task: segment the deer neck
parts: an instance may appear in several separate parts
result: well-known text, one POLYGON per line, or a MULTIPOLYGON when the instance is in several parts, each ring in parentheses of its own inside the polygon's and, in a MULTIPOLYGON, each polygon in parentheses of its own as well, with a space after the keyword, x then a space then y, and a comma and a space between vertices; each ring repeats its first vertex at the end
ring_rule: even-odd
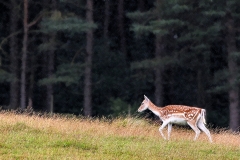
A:
POLYGON ((150 101, 149 104, 148 109, 152 111, 155 115, 160 116, 160 109, 162 108, 160 108, 155 105, 150 101))

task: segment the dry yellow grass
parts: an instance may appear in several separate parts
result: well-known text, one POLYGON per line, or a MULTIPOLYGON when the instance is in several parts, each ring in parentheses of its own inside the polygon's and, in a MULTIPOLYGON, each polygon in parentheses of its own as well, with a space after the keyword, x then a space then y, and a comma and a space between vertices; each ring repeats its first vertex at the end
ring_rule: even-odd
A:
MULTIPOLYGON (((28 149, 29 145, 35 147, 39 144, 42 148, 38 151, 40 155, 35 155, 35 151, 32 151, 31 155, 26 154, 26 151, 22 153, 17 148, 15 152, 20 152, 18 156, 28 159, 32 157, 41 157, 38 159, 52 159, 58 155, 60 159, 76 159, 74 157, 79 157, 77 159, 111 159, 111 157, 122 157, 119 159, 144 159, 144 157, 155 159, 160 156, 165 156, 161 159, 189 159, 189 157, 208 159, 216 158, 221 159, 235 159, 240 153, 240 134, 232 134, 228 131, 222 131, 218 133, 212 133, 213 140, 213 144, 210 144, 206 135, 202 133, 197 141, 193 142, 192 140, 195 134, 193 130, 174 126, 172 131, 171 140, 168 142, 163 140, 158 131, 159 125, 155 123, 150 123, 146 120, 138 118, 119 118, 111 120, 107 119, 97 119, 73 118, 69 118, 57 115, 53 116, 40 116, 34 115, 30 116, 26 114, 16 114, 12 112, 0 112, 0 124, 2 135, 0 143, 5 143, 9 144, 7 134, 12 133, 11 129, 16 130, 13 135, 23 138, 25 136, 33 136, 32 141, 25 144, 27 151, 28 149), (31 132, 23 130, 18 131, 15 127, 19 126, 15 124, 23 124, 22 126, 41 133, 43 137, 42 140, 39 135, 34 135, 35 132, 31 132), (229 152, 231 155, 226 155, 221 152, 229 152), (80 149, 85 147, 88 149, 78 150, 80 149), (81 144, 86 144, 86 146, 81 146, 81 144), (182 158, 178 158, 176 155, 180 156, 182 158)), ((6 155, 10 154, 9 151, 1 150, 5 147, 0 147, 0 154, 5 153, 6 155)), ((11 152, 11 156, 6 157, 10 159, 17 155, 11 152)), ((0 160, 5 158, 0 155, 0 160)))
MULTIPOLYGON (((73 118, 67 118, 63 116, 45 116, 41 117, 36 115, 30 116, 26 114, 16 114, 12 112, 0 112, 0 120, 1 124, 11 125, 18 123, 23 123, 30 127, 37 129, 51 131, 55 131, 60 132, 66 134, 75 133, 79 133, 79 132, 93 135, 107 135, 130 136, 149 137, 158 139, 162 139, 158 131, 159 126, 157 124, 151 124, 144 119, 128 118, 118 118, 113 120, 101 119, 95 119, 73 118)), ((211 132, 213 139, 213 141, 215 144, 231 146, 240 146, 240 134, 233 134, 229 131, 224 130, 217 133, 211 132)), ((174 126, 171 135, 171 140, 192 140, 195 134, 193 130, 174 126)), ((197 141, 208 141, 206 136, 202 131, 197 141)))

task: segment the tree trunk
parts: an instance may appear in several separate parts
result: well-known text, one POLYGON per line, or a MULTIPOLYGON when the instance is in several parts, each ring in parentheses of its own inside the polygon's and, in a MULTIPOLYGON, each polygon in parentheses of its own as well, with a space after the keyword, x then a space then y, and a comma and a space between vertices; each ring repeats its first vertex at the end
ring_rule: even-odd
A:
MULTIPOLYGON (((10 104, 9 109, 16 109, 18 106, 19 108, 19 93, 18 68, 19 63, 18 62, 18 55, 17 53, 18 45, 16 36, 12 36, 10 39, 10 62, 10 70, 13 76, 13 78, 10 83, 10 104)), ((17 9, 17 4, 16 0, 11 0, 11 5, 12 7, 10 17, 10 24, 11 22, 10 28, 10 32, 13 33, 17 31, 18 16, 19 12, 18 7, 17 9)))
MULTIPOLYGON (((163 105, 163 84, 162 75, 163 69, 161 65, 157 65, 159 66, 156 66, 155 71, 155 99, 156 105, 161 106, 163 105)), ((163 53, 164 47, 161 40, 161 36, 156 35, 156 41, 155 43, 156 47, 155 52, 155 56, 156 60, 162 59, 161 58, 163 53)))
POLYGON ((228 93, 229 95, 229 101, 230 121, 230 129, 233 131, 237 131, 239 128, 239 117, 240 119, 239 112, 239 88, 236 82, 237 82, 237 78, 238 72, 237 73, 238 66, 236 60, 234 59, 234 55, 237 51, 235 38, 236 34, 233 17, 232 17, 231 13, 227 13, 226 16, 226 30, 227 28, 226 40, 228 56, 228 64, 229 76, 228 80, 230 88, 228 93))
MULTIPOLYGON (((48 74, 48 78, 52 78, 53 77, 54 67, 54 52, 55 52, 53 48, 54 48, 53 46, 49 52, 48 50, 48 62, 47 64, 48 68, 47 66, 48 74)), ((53 86, 52 84, 48 84, 47 87, 47 112, 52 113, 53 113, 53 86)), ((51 41, 55 41, 55 34, 52 34, 51 37, 51 41)))
MULTIPOLYGON (((54 62, 55 52, 54 48, 56 47, 52 46, 50 50, 49 49, 48 54, 47 58, 48 56, 47 68, 48 78, 52 78, 53 77, 54 69, 54 62)), ((52 113, 53 113, 54 110, 53 105, 53 86, 52 84, 48 84, 47 87, 47 112, 52 113)), ((56 37, 55 33, 52 33, 50 36, 50 42, 53 46, 55 43, 55 35, 56 37)), ((56 10, 57 8, 57 4, 56 0, 52 0, 52 10, 56 10)))
POLYGON ((34 55, 30 55, 30 65, 29 63, 30 69, 29 81, 28 94, 28 103, 27 107, 31 109, 33 108, 33 94, 34 86, 35 80, 34 82, 35 76, 35 66, 36 62, 35 57, 34 55))
POLYGON ((24 0, 24 7, 23 24, 23 30, 24 28, 23 37, 23 43, 22 54, 21 75, 21 94, 20 92, 21 100, 21 109, 25 109, 26 107, 26 74, 27 58, 27 51, 28 35, 28 0, 24 0))
POLYGON ((108 40, 108 32, 109 26, 110 12, 109 14, 110 10, 109 12, 110 3, 109 5, 110 1, 111 0, 105 0, 105 11, 104 15, 105 13, 104 22, 104 38, 107 44, 108 42, 107 43, 108 40))
MULTIPOLYGON (((161 106, 163 105, 163 65, 160 64, 156 66, 155 71, 155 99, 156 105, 161 106)), ((164 46, 162 42, 162 38, 161 35, 156 34, 155 37, 155 59, 157 60, 161 60, 163 56, 164 48, 164 46)), ((156 7, 160 9, 161 5, 162 5, 162 1, 161 0, 157 0, 156 3, 156 7)), ((160 13, 158 16, 158 21, 160 21, 161 20, 160 13)))
POLYGON ((206 107, 204 106, 205 102, 205 95, 204 90, 203 75, 203 70, 204 69, 200 68, 202 66, 198 66, 200 67, 197 69, 197 84, 198 88, 197 93, 197 106, 200 107, 206 107))
MULTIPOLYGON (((86 39, 86 55, 85 66, 86 64, 85 70, 84 89, 84 115, 87 116, 91 116, 92 114, 92 65, 93 47, 93 29, 89 29, 87 32, 86 39)), ((87 22, 92 23, 93 23, 93 0, 87 0, 87 4, 86 8, 87 8, 86 14, 86 18, 87 22)))

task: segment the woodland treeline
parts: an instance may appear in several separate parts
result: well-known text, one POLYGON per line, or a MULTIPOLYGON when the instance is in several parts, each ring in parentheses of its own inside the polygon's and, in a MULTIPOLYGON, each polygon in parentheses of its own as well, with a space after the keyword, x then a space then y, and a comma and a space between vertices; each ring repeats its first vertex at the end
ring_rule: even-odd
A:
POLYGON ((239 96, 240 76, 239 66, 240 62, 240 0, 234 0, 114 0, 8 0, 10 1, 0 1, 0 102, 3 109, 25 109, 29 107, 36 111, 63 113, 68 113, 87 116, 117 116, 125 114, 135 114, 145 94, 158 106, 164 106, 170 104, 181 104, 206 108, 208 122, 215 127, 228 127, 234 131, 239 130, 240 116, 239 96))

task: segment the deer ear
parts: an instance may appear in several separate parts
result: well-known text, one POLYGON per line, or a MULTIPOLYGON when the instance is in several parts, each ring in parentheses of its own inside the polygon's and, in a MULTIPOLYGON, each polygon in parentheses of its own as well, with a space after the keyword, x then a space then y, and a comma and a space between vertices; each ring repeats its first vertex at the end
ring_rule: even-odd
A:
POLYGON ((144 95, 145 100, 149 100, 147 97, 147 96, 144 95))

